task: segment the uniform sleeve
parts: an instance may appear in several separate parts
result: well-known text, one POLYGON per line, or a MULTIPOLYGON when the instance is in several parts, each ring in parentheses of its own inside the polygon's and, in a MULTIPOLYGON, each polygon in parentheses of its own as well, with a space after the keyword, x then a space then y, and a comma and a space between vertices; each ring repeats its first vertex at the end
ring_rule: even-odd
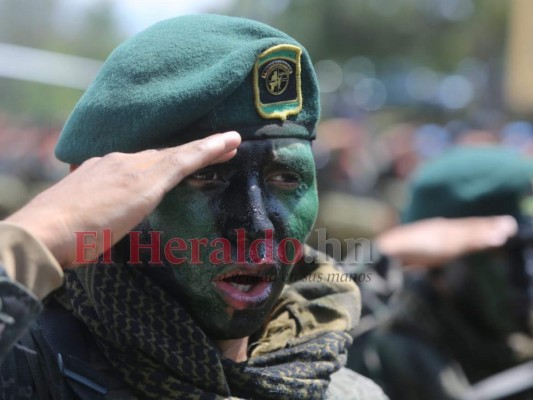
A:
POLYGON ((61 286, 63 279, 63 273, 57 262, 45 246, 23 229, 13 224, 0 222, 0 362, 2 362, 6 355, 14 344, 26 331, 42 309, 42 304, 40 300, 54 290, 61 286))

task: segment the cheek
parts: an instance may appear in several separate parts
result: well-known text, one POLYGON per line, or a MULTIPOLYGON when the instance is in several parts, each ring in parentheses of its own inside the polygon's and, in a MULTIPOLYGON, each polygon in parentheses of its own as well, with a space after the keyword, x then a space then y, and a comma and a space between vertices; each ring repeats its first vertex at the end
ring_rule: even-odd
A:
POLYGON ((296 239, 303 243, 306 241, 316 220, 318 209, 318 197, 315 184, 303 189, 299 192, 299 195, 288 204, 288 209, 286 214, 287 218, 287 232, 288 236, 296 239))
POLYGON ((215 224, 216 202, 204 194, 186 187, 178 187, 165 196, 160 204, 148 218, 152 229, 161 232, 161 248, 164 256, 170 263, 174 259, 185 259, 185 261, 177 261, 173 268, 180 285, 185 286, 188 293, 203 292, 210 288, 209 283, 212 279, 213 273, 206 262, 209 258, 210 247, 205 244, 211 242, 217 235, 215 224), (167 245, 177 239, 182 239, 186 249, 169 249, 167 245))
POLYGON ((204 238, 210 233, 214 232, 214 222, 213 211, 208 197, 202 195, 201 193, 195 192, 186 187, 179 187, 168 193, 160 204, 148 218, 153 229, 162 232, 162 237, 166 242, 172 238, 180 238, 186 241, 195 238, 204 238))

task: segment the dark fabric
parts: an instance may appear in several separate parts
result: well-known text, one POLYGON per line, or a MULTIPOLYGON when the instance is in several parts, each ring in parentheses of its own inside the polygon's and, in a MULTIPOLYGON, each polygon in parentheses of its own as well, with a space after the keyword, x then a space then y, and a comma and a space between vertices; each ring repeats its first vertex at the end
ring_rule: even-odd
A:
POLYGON ((404 293, 388 326, 387 330, 419 338, 426 343, 430 343, 451 359, 456 360, 464 371, 469 381, 474 383, 493 374, 504 370, 520 363, 507 344, 505 335, 499 335, 494 332, 487 332, 456 310, 454 306, 448 301, 439 297, 430 298, 414 291, 409 291, 404 293))
POLYGON ((382 388, 389 397, 394 400, 459 400, 461 395, 468 386, 467 382, 461 379, 462 371, 456 368, 452 361, 436 348, 419 337, 382 329, 369 332, 355 339, 353 345, 349 351, 347 366, 352 369, 371 379, 382 388), (454 389, 459 393, 456 397, 453 393, 454 389), (449 378, 445 383, 443 377, 449 378), (450 387, 455 384, 455 388, 450 387))
MULTIPOLYGON (((517 365, 521 362, 508 345, 505 337, 492 335, 480 329, 475 322, 467 318, 456 310, 451 302, 437 295, 427 286, 421 282, 417 282, 404 291, 394 304, 391 318, 380 326, 355 339, 353 345, 349 350, 347 366, 368 377, 380 385, 391 399, 398 400, 428 399, 437 400, 461 400, 472 384, 517 365)), ((522 399, 531 399, 532 391, 511 398, 522 399)))
POLYGON ((3 360, 3 358, 18 339, 22 336, 29 325, 37 316, 42 309, 42 305, 38 299, 22 285, 11 280, 6 274, 0 262, 0 365, 3 360))

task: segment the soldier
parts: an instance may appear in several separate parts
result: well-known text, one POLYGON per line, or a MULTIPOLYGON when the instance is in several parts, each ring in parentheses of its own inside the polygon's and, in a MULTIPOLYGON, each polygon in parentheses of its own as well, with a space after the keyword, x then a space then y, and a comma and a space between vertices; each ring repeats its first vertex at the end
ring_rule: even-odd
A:
POLYGON ((291 37, 268 26, 250 20, 212 15, 177 17, 157 24, 116 48, 77 105, 64 128, 55 152, 58 158, 72 165, 73 174, 42 194, 0 226, 1 259, 6 273, 0 284, 2 315, 0 354, 5 360, 2 366, 2 398, 107 399, 178 399, 253 398, 257 399, 386 398, 369 380, 342 368, 351 339, 348 332, 358 320, 359 294, 353 282, 332 283, 304 280, 309 273, 336 271, 328 262, 318 263, 309 252, 304 262, 295 266, 297 248, 280 253, 284 239, 303 244, 312 227, 317 213, 316 179, 311 147, 319 114, 317 81, 307 51, 291 37), (19 342, 14 343, 39 312, 45 296, 45 310, 19 342), (100 255, 98 261, 81 266, 72 262, 89 259, 100 255), (121 238, 139 222, 138 233, 121 238), (237 130, 220 136, 213 133, 237 130), (272 249, 265 243, 270 234, 272 249))
MULTIPOLYGON (((466 397, 475 393, 471 385, 517 365, 533 356, 531 324, 531 297, 532 278, 528 267, 531 254, 527 254, 531 238, 523 235, 524 230, 520 228, 514 239, 504 240, 531 216, 531 203, 527 196, 533 174, 533 162, 518 157, 515 153, 496 147, 466 147, 454 150, 437 160, 422 167, 413 179, 411 197, 404 214, 404 222, 411 223, 419 238, 409 235, 409 225, 403 230, 415 243, 404 243, 406 248, 427 247, 427 236, 435 234, 435 226, 447 224, 435 217, 457 219, 459 225, 448 231, 453 235, 467 232, 468 217, 473 217, 471 232, 475 234, 476 225, 493 223, 498 231, 488 230, 482 233, 485 250, 471 253, 476 246, 461 246, 455 237, 440 236, 441 248, 440 266, 425 270, 420 268, 407 274, 404 288, 394 300, 390 316, 381 321, 377 327, 361 335, 350 350, 348 365, 377 382, 392 399, 480 399, 489 397, 466 397), (514 224, 506 217, 479 218, 506 214, 514 218, 514 224), (454 254, 455 258, 448 257, 446 253, 454 254)), ((498 395, 494 389, 490 398, 502 398, 520 390, 516 382, 498 395)), ((427 258, 432 264, 440 250, 426 249, 427 258)), ((386 253, 390 244, 385 239, 381 245, 386 253)), ((420 255, 411 259, 420 264, 425 258, 420 255)), ((410 256, 404 252, 403 260, 409 262, 410 256)))

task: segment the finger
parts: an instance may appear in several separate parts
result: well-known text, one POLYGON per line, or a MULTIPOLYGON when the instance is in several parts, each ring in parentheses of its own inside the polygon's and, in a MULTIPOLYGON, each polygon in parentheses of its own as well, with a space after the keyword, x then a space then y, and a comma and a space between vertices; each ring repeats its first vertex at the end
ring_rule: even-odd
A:
POLYGON ((165 152, 163 161, 158 166, 159 172, 164 173, 168 179, 166 183, 169 189, 178 184, 181 179, 197 170, 220 160, 226 161, 235 155, 236 150, 241 141, 240 135, 236 132, 228 132, 226 133, 213 135, 207 138, 189 143, 181 146, 161 151, 165 152))
POLYGON ((487 248, 491 248, 503 246, 509 238, 515 235, 518 231, 518 225, 516 220, 511 216, 493 216, 495 217, 473 218, 469 222, 472 226, 470 243, 473 250, 482 250, 487 248))
POLYGON ((224 154, 211 162, 211 164, 218 164, 223 163, 229 160, 235 156, 237 152, 237 150, 234 150, 224 154))

